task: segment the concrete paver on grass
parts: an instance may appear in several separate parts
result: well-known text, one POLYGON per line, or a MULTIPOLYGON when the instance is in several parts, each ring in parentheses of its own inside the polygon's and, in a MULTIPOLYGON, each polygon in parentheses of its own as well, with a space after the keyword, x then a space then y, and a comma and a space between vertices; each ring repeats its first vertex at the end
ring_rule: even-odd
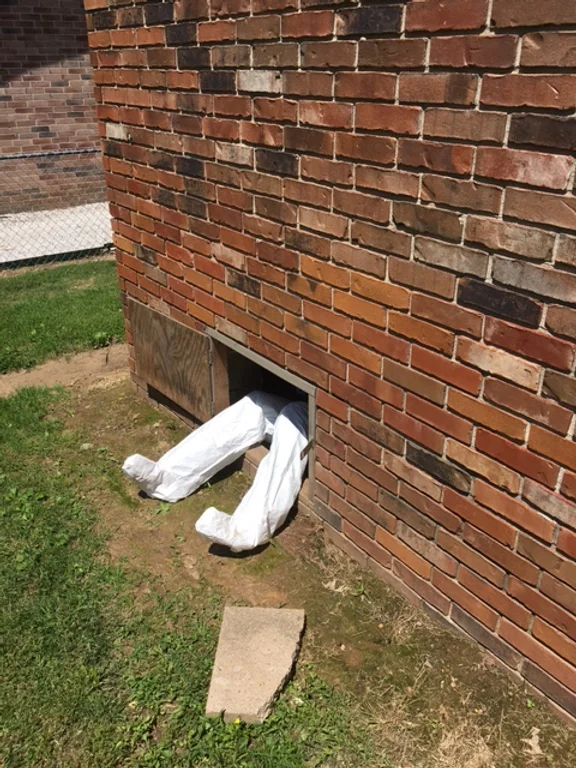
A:
POLYGON ((223 713, 225 722, 232 722, 238 719, 248 723, 263 722, 270 712, 276 696, 290 675, 297 657, 304 628, 304 611, 286 609, 229 607, 224 610, 219 640, 206 708, 207 716, 218 716, 223 713))

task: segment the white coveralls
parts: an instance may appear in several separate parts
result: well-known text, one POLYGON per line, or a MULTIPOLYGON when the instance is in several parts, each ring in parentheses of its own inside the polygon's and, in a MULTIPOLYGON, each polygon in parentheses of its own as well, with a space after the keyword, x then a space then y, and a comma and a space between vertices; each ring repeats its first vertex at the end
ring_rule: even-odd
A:
POLYGON ((200 427, 155 462, 138 454, 128 457, 122 469, 148 496, 170 502, 175 502, 193 493, 219 471, 239 458, 246 450, 268 438, 272 438, 270 451, 258 468, 253 484, 231 517, 213 507, 206 510, 196 523, 196 530, 211 541, 229 547, 234 551, 249 550, 267 542, 284 522, 298 495, 308 459, 301 456, 308 443, 307 407, 305 403, 287 401, 280 397, 261 392, 253 392, 223 411, 200 427))

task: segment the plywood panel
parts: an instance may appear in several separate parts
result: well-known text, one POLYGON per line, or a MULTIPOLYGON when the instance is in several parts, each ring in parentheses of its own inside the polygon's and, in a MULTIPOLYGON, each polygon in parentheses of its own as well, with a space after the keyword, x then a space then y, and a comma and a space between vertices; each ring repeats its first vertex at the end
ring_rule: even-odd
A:
POLYGON ((130 320, 133 340, 137 374, 149 385, 163 394, 200 421, 206 421, 213 416, 210 363, 209 338, 129 298, 128 303, 128 316, 130 320))

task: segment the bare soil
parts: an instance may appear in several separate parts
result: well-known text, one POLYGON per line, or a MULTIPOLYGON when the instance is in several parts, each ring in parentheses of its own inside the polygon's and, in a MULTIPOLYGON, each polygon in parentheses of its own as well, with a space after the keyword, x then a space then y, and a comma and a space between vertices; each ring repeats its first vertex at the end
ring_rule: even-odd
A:
POLYGON ((127 369, 128 351, 125 345, 118 344, 77 354, 64 356, 47 362, 30 370, 19 371, 5 374, 0 376, 0 397, 7 397, 23 387, 49 387, 58 385, 66 387, 74 386, 89 387, 101 382, 106 382, 106 385, 127 377, 127 369))
MULTIPOLYGON (((576 765, 576 735, 549 708, 524 689, 522 683, 504 674, 480 648, 440 625, 325 543, 314 520, 298 514, 267 548, 240 557, 212 548, 194 531, 195 520, 208 505, 232 512, 251 481, 240 472, 229 472, 184 501, 172 506, 139 496, 136 488, 122 476, 120 468, 125 457, 136 451, 155 459, 187 433, 187 428, 166 413, 137 398, 125 376, 116 373, 108 378, 84 378, 70 393, 70 398, 57 406, 55 416, 64 421, 71 439, 70 455, 63 459, 74 463, 82 492, 100 512, 103 530, 108 532, 110 558, 151 575, 144 589, 176 591, 194 581, 205 582, 221 591, 230 603, 306 609, 307 627, 301 660, 334 685, 355 693, 360 717, 367 719, 382 750, 382 768, 523 768, 551 765, 562 768, 576 765)), ((45 386, 46 376, 37 379, 45 386)))

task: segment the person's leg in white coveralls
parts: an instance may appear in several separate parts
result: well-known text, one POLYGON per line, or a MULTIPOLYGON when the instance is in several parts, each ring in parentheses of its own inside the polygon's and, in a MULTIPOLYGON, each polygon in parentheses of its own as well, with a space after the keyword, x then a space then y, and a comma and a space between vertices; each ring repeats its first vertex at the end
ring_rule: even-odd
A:
POLYGON ((272 436, 270 451, 258 468, 254 482, 232 516, 211 508, 205 511, 196 524, 196 530, 213 542, 228 546, 235 551, 251 549, 268 541, 285 520, 297 497, 308 459, 301 456, 308 443, 307 407, 305 403, 289 402, 282 398, 262 392, 253 392, 200 427, 155 462, 137 454, 130 457, 124 463, 123 470, 147 495, 173 503, 190 495, 222 469, 237 460, 246 450, 272 436))

